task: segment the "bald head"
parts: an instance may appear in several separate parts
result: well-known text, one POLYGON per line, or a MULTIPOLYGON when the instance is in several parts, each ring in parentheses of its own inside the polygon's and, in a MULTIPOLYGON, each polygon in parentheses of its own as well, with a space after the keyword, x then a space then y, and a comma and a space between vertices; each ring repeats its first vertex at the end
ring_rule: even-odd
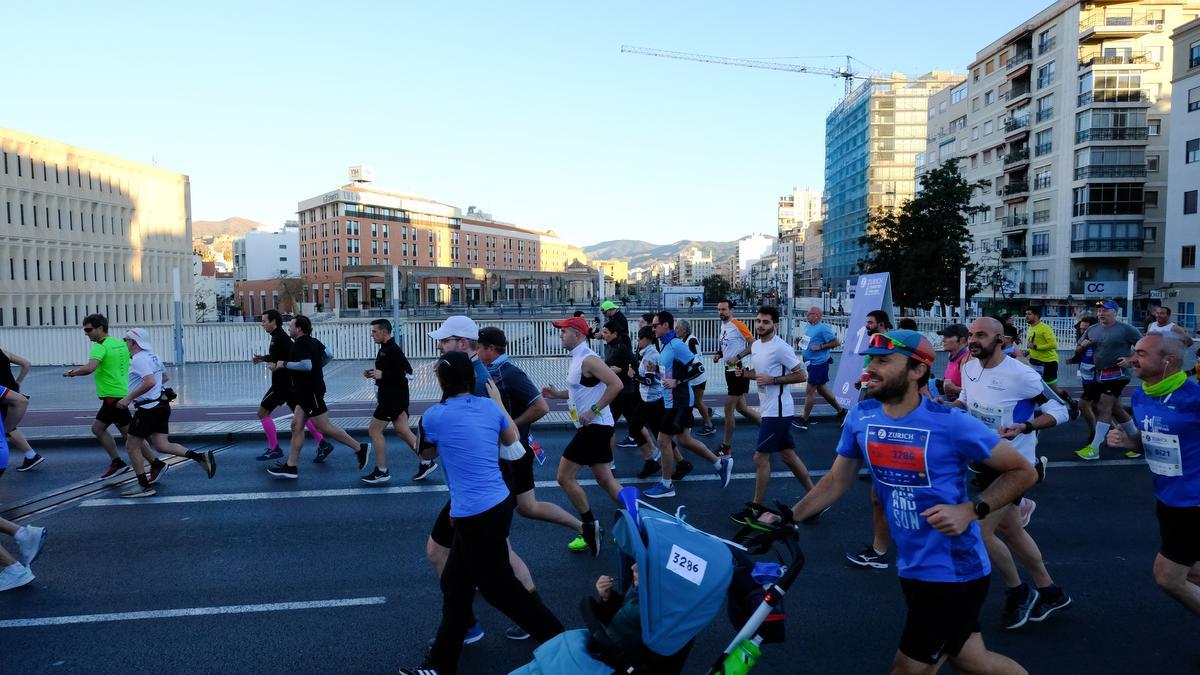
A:
POLYGON ((806 318, 809 323, 814 325, 821 322, 823 316, 823 312, 821 308, 812 305, 807 311, 806 318))
POLYGON ((984 317, 973 321, 968 330, 967 346, 972 356, 985 362, 993 358, 1002 341, 1004 327, 1002 323, 996 319, 989 317, 984 317))

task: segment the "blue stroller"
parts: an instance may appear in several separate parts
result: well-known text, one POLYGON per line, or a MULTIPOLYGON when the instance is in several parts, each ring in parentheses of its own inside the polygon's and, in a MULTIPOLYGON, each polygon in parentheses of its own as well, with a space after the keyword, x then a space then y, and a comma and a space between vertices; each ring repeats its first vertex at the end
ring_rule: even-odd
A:
POLYGON ((757 657, 759 642, 782 641, 781 605, 784 594, 804 566, 790 509, 770 510, 781 518, 778 525, 758 527, 745 540, 745 547, 701 531, 687 524, 681 515, 671 515, 637 499, 637 488, 627 487, 619 494, 624 508, 618 510, 613 533, 617 543, 619 563, 613 589, 627 596, 622 609, 636 605, 641 641, 632 649, 627 639, 621 645, 612 638, 599 603, 587 597, 581 603, 587 629, 568 630, 535 649, 533 662, 513 671, 510 675, 649 673, 666 675, 681 673, 697 634, 706 627, 721 609, 723 596, 729 595, 731 621, 741 629, 709 671, 713 674, 748 673, 757 657), (791 557, 785 573, 776 565, 753 565, 745 553, 766 553, 777 543, 783 543, 791 557), (777 620, 777 636, 773 641, 764 626, 770 616, 777 620), (640 581, 634 589, 630 570, 636 562, 640 581), (754 592, 745 595, 747 584, 754 592))

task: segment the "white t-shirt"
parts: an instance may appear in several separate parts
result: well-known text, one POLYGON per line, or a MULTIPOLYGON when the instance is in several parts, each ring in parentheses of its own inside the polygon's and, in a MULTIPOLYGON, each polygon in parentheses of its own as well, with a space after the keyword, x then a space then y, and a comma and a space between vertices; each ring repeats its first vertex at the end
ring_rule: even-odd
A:
POLYGON ((144 377, 153 376, 156 384, 148 391, 140 395, 135 401, 141 408, 152 408, 157 406, 163 387, 163 376, 164 368, 161 361, 157 355, 149 351, 143 350, 132 356, 128 377, 128 388, 131 392, 141 385, 144 377))
MULTIPOLYGON (((783 339, 776 335, 770 341, 755 340, 751 346, 753 369, 756 375, 784 376, 802 364, 801 360, 783 339)), ((795 413, 789 384, 765 385, 757 384, 757 390, 759 395, 760 413, 762 417, 790 417, 795 413)))
POLYGON ((688 384, 693 387, 706 384, 707 378, 707 370, 704 365, 699 340, 695 335, 689 335, 688 339, 684 342, 692 353, 697 355, 701 368, 701 374, 696 378, 690 380, 688 384))
POLYGON ((639 352, 640 359, 638 368, 639 376, 653 375, 655 381, 653 385, 639 384, 639 390, 642 400, 649 403, 663 399, 663 391, 658 363, 659 357, 659 351, 656 345, 650 344, 639 352))
MULTIPOLYGON (((1011 357, 1005 357, 1001 363, 993 368, 984 369, 980 360, 973 359, 962 365, 962 393, 959 398, 965 405, 969 413, 997 432, 1004 427, 1029 421, 1037 416, 1039 407, 1045 412, 1054 416, 1060 424, 1068 421, 1068 412, 1065 406, 1051 391, 1043 403, 1037 403, 1041 396, 1049 391, 1038 373, 1031 367, 1011 357)), ((1019 434, 1009 442, 1031 465, 1037 462, 1037 433, 1019 434)))
POLYGON ((723 361, 727 359, 741 353, 746 349, 747 341, 739 326, 741 322, 735 319, 720 324, 719 341, 719 346, 723 361))

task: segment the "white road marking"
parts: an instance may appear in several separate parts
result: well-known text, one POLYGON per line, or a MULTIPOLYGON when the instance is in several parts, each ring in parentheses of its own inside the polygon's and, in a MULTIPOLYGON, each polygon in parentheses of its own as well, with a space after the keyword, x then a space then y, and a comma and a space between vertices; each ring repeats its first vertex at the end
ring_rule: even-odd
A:
POLYGON ((203 414, 206 416, 245 416, 247 417, 254 416, 254 411, 243 411, 241 412, 207 412, 203 414))
POLYGON ((279 611, 287 611, 347 607, 385 604, 387 600, 384 596, 325 600, 262 604, 188 608, 100 614, 93 614, 7 620, 0 620, 0 629, 75 624, 187 617, 279 611))
MULTIPOLYGON (((99 498, 83 501, 80 507, 132 506, 217 502, 252 501, 282 499, 351 497, 373 495, 420 494, 447 492, 448 488, 443 484, 427 484, 374 488, 370 487, 278 492, 255 492, 166 496, 135 499, 109 498, 99 498)), ((1051 462, 1050 467, 1058 469, 1106 466, 1122 466, 1142 464, 1144 460, 1097 460, 1089 462, 1075 461, 1051 462)), ((690 475, 684 480, 676 483, 691 483, 703 481, 718 481, 718 475, 705 473, 700 475, 690 475)), ((622 485, 653 484, 660 480, 656 477, 647 479, 622 479, 622 485)), ((559 488, 558 483, 554 480, 535 481, 536 488, 559 488)), ((755 473, 734 473, 730 480, 754 480, 755 473)), ((789 478, 794 476, 790 471, 776 471, 771 474, 772 478, 789 478)), ((594 486, 598 483, 593 479, 582 479, 578 482, 584 486, 594 486)), ((813 477, 824 476, 829 470, 809 470, 813 477)))

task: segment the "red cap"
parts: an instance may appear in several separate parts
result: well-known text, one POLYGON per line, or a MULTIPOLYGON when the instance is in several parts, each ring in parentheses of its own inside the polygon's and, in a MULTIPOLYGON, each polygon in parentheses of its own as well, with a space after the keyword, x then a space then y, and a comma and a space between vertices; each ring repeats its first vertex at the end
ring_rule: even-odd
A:
POLYGON ((576 330, 586 337, 590 335, 590 327, 584 318, 580 317, 571 317, 561 321, 553 322, 553 327, 564 328, 572 328, 576 330))

